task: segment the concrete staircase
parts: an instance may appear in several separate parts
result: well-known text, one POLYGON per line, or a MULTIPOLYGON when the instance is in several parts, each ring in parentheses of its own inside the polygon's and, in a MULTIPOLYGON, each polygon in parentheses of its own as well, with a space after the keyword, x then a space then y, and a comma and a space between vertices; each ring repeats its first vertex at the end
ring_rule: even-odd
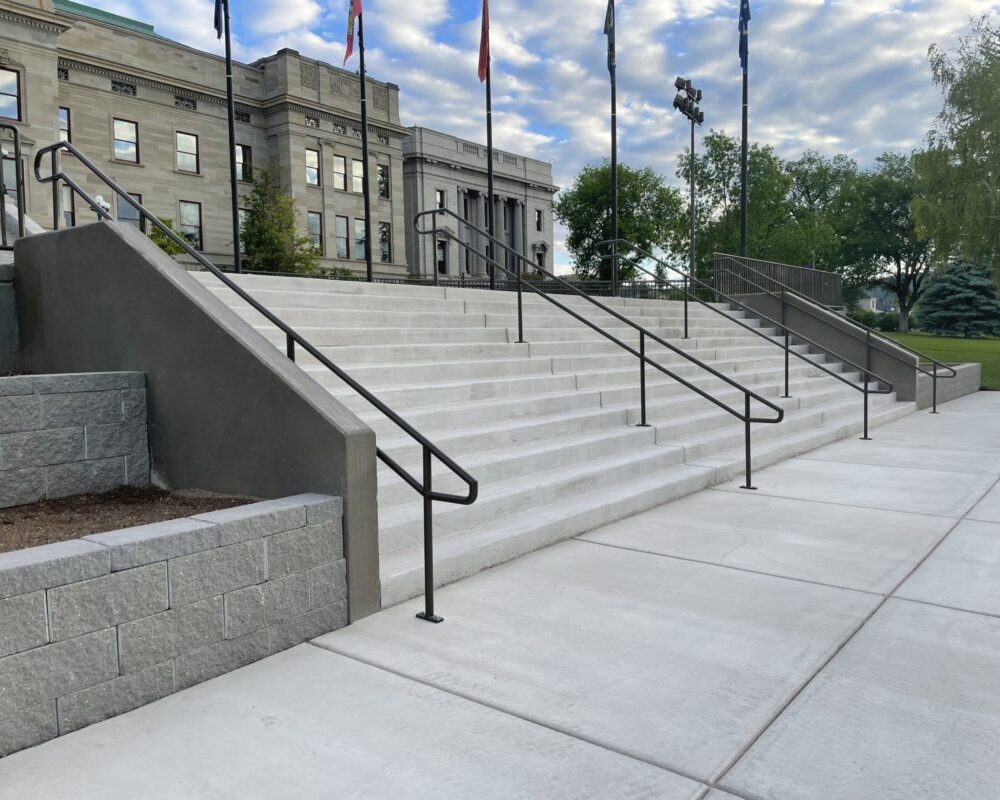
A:
MULTIPOLYGON (((511 293, 281 277, 235 276, 241 285, 475 475, 480 483, 479 501, 470 507, 435 504, 436 578, 443 584, 517 556, 741 475, 743 467, 743 426, 738 420, 656 370, 647 368, 648 428, 639 428, 639 360, 537 296, 525 295, 525 344, 517 344, 516 296, 511 293)), ((858 432, 862 423, 862 394, 794 357, 791 364, 791 399, 783 399, 783 351, 710 309, 690 305, 690 339, 683 340, 683 306, 676 302, 613 299, 605 303, 785 409, 785 421, 753 427, 754 467, 762 467, 858 432)), ((380 463, 379 496, 382 597, 385 607, 422 593, 422 518, 419 497, 380 463)), ((301 350, 298 364, 370 425, 386 452, 419 475, 420 447, 301 350)), ((649 356, 740 410, 743 394, 661 346, 646 343, 649 356)), ((209 274, 196 275, 278 347, 284 349, 284 336, 209 274)), ((639 333, 579 297, 559 299, 636 347, 639 333)), ((871 427, 912 412, 915 404, 896 401, 894 395, 871 396, 871 427)), ((463 486, 441 467, 434 479, 436 489, 461 491, 463 486)), ((826 364, 860 385, 860 375, 826 364)), ((755 404, 763 417, 773 414, 755 404)))

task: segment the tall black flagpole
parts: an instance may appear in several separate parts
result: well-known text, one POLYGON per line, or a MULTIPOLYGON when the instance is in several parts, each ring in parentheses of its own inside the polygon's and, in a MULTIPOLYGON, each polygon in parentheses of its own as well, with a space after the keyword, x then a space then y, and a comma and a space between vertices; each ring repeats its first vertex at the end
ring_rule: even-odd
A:
MULTIPOLYGON (((493 148, 493 134, 491 76, 491 54, 487 60, 486 79, 487 145, 487 152, 488 168, 487 173, 488 183, 487 192, 488 196, 487 205, 487 230, 491 237, 495 237, 494 161, 493 148)), ((493 244, 491 240, 488 244, 490 289, 495 289, 496 283, 496 271, 493 261, 495 257, 493 244)))
POLYGON ((226 70, 228 125, 231 194, 233 237, 233 248, 234 266, 237 273, 242 272, 241 263, 240 225, 239 218, 239 202, 237 184, 238 180, 235 148, 236 144, 235 135, 235 111, 233 81, 233 71, 231 45, 229 0, 223 0, 226 70))
POLYGON ((612 241, 611 256, 611 274, 612 296, 619 296, 619 268, 617 255, 619 234, 618 203, 618 159, 617 126, 616 75, 615 9, 614 0, 609 0, 607 15, 605 25, 605 32, 608 37, 608 64, 611 86, 611 135, 612 139, 611 188, 612 241))
POLYGON ((367 281, 372 283, 373 277, 371 213, 371 206, 369 188, 369 154, 368 131, 368 115, 367 108, 365 54, 362 13, 358 17, 358 34, 360 69, 360 89, 363 165, 363 191, 365 226, 365 252, 367 281))
POLYGON ((742 98, 742 135, 741 158, 741 188, 740 255, 745 258, 748 252, 748 66, 749 56, 748 51, 749 21, 750 17, 749 6, 749 0, 742 0, 741 5, 740 32, 741 36, 740 47, 741 62, 743 73, 742 98))

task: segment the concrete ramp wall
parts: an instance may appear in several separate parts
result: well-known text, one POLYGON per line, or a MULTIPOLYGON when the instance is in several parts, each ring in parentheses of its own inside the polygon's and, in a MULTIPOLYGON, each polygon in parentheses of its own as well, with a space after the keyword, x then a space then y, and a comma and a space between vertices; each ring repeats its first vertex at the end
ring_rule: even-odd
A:
POLYGON ((371 430, 134 227, 115 222, 106 222, 28 237, 16 242, 15 261, 21 368, 31 372, 142 371, 147 374, 149 436, 152 472, 155 481, 172 488, 198 488, 270 499, 307 492, 342 496, 351 619, 361 618, 379 608, 375 437, 371 430))

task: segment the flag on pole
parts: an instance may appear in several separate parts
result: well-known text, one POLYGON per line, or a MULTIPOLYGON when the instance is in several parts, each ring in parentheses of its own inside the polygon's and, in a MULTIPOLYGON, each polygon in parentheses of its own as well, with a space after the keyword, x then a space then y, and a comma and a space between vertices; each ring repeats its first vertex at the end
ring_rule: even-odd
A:
POLYGON ((223 0, 216 0, 215 4, 214 19, 214 26, 217 33, 217 38, 221 39, 224 32, 224 21, 223 0))
POLYGON ((488 0, 483 0, 480 51, 479 55, 478 74, 479 79, 482 83, 486 80, 490 61, 490 36, 489 9, 488 0))
POLYGON ((362 15, 362 0, 349 0, 349 9, 347 29, 347 39, 346 50, 343 64, 345 65, 352 55, 354 48, 354 34, 356 18, 362 15))
POLYGON ((748 42, 749 24, 751 16, 749 0, 741 0, 741 7, 739 25, 740 40, 739 43, 739 51, 741 66, 745 73, 748 68, 748 42))
POLYGON ((607 48, 608 46, 608 71, 613 73, 616 65, 615 42, 615 11, 614 0, 608 0, 604 30, 604 34, 608 37, 607 48))

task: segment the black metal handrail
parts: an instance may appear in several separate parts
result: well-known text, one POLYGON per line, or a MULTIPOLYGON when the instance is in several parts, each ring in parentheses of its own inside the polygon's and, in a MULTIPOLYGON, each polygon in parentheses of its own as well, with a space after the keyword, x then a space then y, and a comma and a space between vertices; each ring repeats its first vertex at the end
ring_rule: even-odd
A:
POLYGON ((58 155, 62 149, 70 152, 99 179, 167 237, 286 335, 287 355, 291 360, 295 360, 295 345, 299 346, 334 374, 418 443, 422 449, 422 480, 416 478, 380 448, 376 448, 376 456, 423 498, 425 581, 425 608, 417 617, 433 622, 443 621, 434 611, 433 546, 433 522, 432 507, 434 501, 463 505, 472 505, 478 497, 478 482, 437 446, 371 392, 325 356, 299 333, 256 300, 184 239, 163 223, 68 142, 61 142, 41 149, 36 155, 34 163, 35 178, 42 184, 53 183, 53 207, 57 217, 55 224, 58 228, 59 182, 63 182, 84 199, 104 220, 112 221, 111 215, 72 178, 59 170, 58 155), (468 486, 465 496, 434 491, 432 485, 432 458, 436 458, 468 486), (52 158, 52 173, 44 178, 40 172, 42 158, 48 154, 52 158))
MULTIPOLYGON (((814 268, 790 265, 761 259, 754 259, 741 256, 738 263, 780 286, 791 288, 814 302, 828 306, 839 306, 842 302, 842 277, 836 273, 814 268)), ((726 291, 731 295, 736 292, 726 291)), ((726 287, 719 286, 723 291, 726 287)))
MULTIPOLYGON (((772 344, 784 350, 784 398, 790 398, 790 386, 789 363, 791 354, 863 394, 863 440, 869 440, 869 394, 891 394, 894 390, 893 384, 868 368, 860 365, 848 359, 790 327, 783 321, 777 321, 724 294, 703 281, 649 253, 628 240, 618 239, 598 243, 597 247, 617 245, 613 250, 620 258, 629 258, 629 265, 649 276, 657 283, 662 283, 684 292, 685 308, 689 298, 772 344), (765 322, 780 329, 783 333, 784 343, 779 343, 759 329, 748 324, 698 297, 691 289, 692 285, 706 289, 729 304, 736 306, 765 322), (790 348, 792 337, 860 372, 864 380, 863 385, 859 386, 842 375, 790 348), (682 275, 681 287, 676 286, 642 265, 621 250, 623 245, 641 257, 655 262, 682 275), (872 391, 869 387, 873 377, 880 388, 872 391)), ((685 310, 685 339, 687 336, 687 314, 685 310)))
POLYGON ((752 489, 751 438, 750 427, 752 423, 776 424, 784 419, 784 411, 781 407, 706 364, 688 352, 672 344, 531 261, 505 243, 448 209, 433 209, 417 214, 414 219, 414 228, 418 235, 445 237, 485 259, 492 270, 499 269, 517 283, 518 343, 524 343, 522 289, 526 287, 640 360, 640 379, 641 427, 647 427, 646 368, 648 364, 743 422, 745 433, 746 482, 742 488, 752 489), (640 341, 638 350, 548 294, 523 277, 521 267, 523 263, 566 288, 568 294, 578 295, 607 314, 639 332, 640 341), (688 381, 646 355, 646 341, 647 337, 742 393, 744 397, 744 411, 738 411, 700 387, 688 381), (438 225, 438 215, 451 217, 492 244, 491 255, 497 247, 515 260, 515 270, 511 270, 489 255, 483 255, 449 229, 438 225), (776 417, 754 417, 751 412, 751 399, 776 412, 776 417), (420 220, 428 216, 433 217, 433 228, 425 229, 420 228, 420 220))
MULTIPOLYGON (((12 134, 13 148, 13 158, 15 166, 14 181, 14 203, 16 212, 17 228, 17 238, 25 236, 25 200, 22 159, 19 130, 15 126, 5 123, 0 123, 0 131, 12 134)), ((6 184, 2 162, 7 159, 0 151, 0 250, 13 250, 13 239, 8 235, 7 216, 7 206, 8 188, 6 184)), ((0 148, 6 139, 0 139, 0 148)))
MULTIPOLYGON (((872 351, 872 342, 873 338, 883 344, 909 353, 917 357, 918 361, 914 364, 901 357, 896 353, 883 348, 874 348, 879 352, 898 362, 911 367, 932 379, 932 413, 937 414, 937 382, 939 377, 950 379, 957 377, 957 370, 909 346, 885 336, 880 332, 846 315, 839 314, 829 306, 818 302, 789 287, 778 284, 782 291, 797 297, 813 305, 817 305, 828 313, 837 315, 838 321, 844 320, 857 329, 864 332, 864 336, 854 336, 859 341, 864 340, 868 352, 872 351), (920 359, 932 366, 933 372, 922 368, 920 359), (939 368, 947 371, 942 375, 938 375, 939 368)), ((759 272, 736 257, 724 254, 715 254, 715 260, 727 260, 768 280, 777 283, 774 279, 759 272)), ((774 292, 751 282, 746 278, 727 269, 726 271, 745 283, 772 297, 779 297, 774 292)), ((835 327, 831 320, 809 308, 797 306, 799 310, 831 327, 835 327)), ((785 302, 783 296, 780 301, 785 302)))

